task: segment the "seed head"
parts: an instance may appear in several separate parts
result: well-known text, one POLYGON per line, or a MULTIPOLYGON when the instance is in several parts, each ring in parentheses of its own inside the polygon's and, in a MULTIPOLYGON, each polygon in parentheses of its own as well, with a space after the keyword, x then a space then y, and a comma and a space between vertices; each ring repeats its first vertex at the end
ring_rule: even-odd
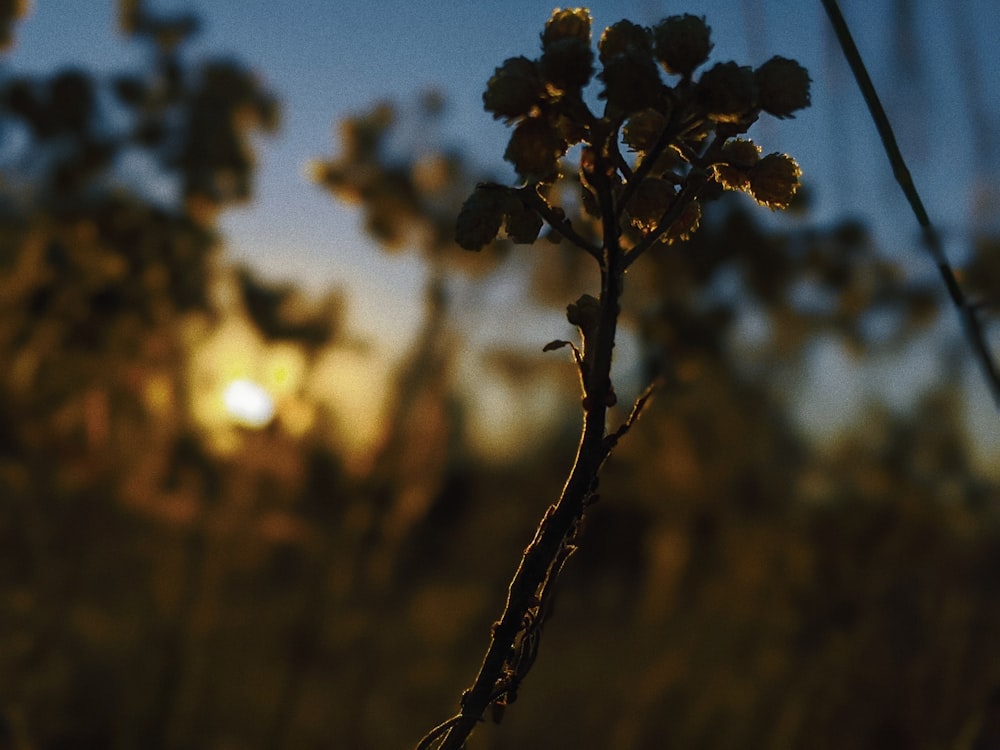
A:
POLYGON ((493 185, 478 185, 472 194, 464 203, 457 218, 455 234, 456 244, 467 250, 479 251, 497 237, 508 207, 508 196, 506 190, 493 185))
POLYGON ((563 91, 582 88, 589 82, 593 72, 593 51, 589 41, 576 37, 563 37, 546 44, 541 59, 541 67, 544 78, 556 88, 563 91))
POLYGON ((703 74, 698 83, 698 93, 699 99, 708 117, 719 122, 739 122, 757 106, 758 96, 757 86, 753 71, 749 66, 738 66, 735 62, 718 63, 703 74))
POLYGON ((602 34, 598 44, 600 62, 605 63, 620 54, 634 53, 652 57, 653 42, 649 29, 626 20, 622 20, 606 28, 602 34))
POLYGON ((631 150, 638 152, 645 152, 652 149, 667 125, 667 118, 659 112, 653 109, 645 109, 632 115, 625 125, 622 131, 623 140, 631 150))
POLYGON ((671 244, 678 241, 688 241, 699 227, 702 214, 699 201, 693 200, 687 205, 679 216, 664 234, 661 241, 671 244))
POLYGON ((807 70, 794 60, 775 56, 754 71, 759 93, 759 103, 762 109, 779 118, 793 117, 792 112, 802 109, 810 105, 810 80, 807 70))
POLYGON ((559 159, 566 151, 567 145, 556 129, 548 122, 539 118, 531 118, 518 124, 511 137, 503 158, 513 164, 519 175, 527 181, 537 181, 550 177, 557 172, 559 159))
POLYGON ((583 7, 574 9, 555 9, 552 15, 548 21, 542 34, 542 42, 543 50, 547 49, 549 45, 557 41, 568 38, 573 38, 582 40, 589 46, 591 38, 591 27, 592 21, 589 11, 583 7))
POLYGON ((773 153, 764 157, 749 170, 749 192, 758 203, 774 210, 787 208, 800 185, 801 169, 792 157, 779 153, 773 153))
POLYGON ((532 244, 537 239, 543 223, 542 219, 534 210, 527 207, 519 202, 506 216, 505 227, 506 236, 516 244, 532 244))
POLYGON ((493 113, 494 119, 504 118, 512 120, 528 115, 541 99, 544 92, 544 84, 540 77, 535 63, 527 58, 522 56, 507 59, 501 67, 497 68, 488 82, 483 96, 484 108, 493 113))
POLYGON ((605 86, 601 96, 624 113, 631 113, 653 105, 663 90, 663 86, 658 69, 650 56, 635 52, 625 52, 615 56, 607 61, 600 76, 605 86))
POLYGON ((733 190, 749 190, 749 169, 760 160, 760 148, 750 140, 736 138, 728 141, 723 145, 722 150, 723 161, 712 165, 713 178, 726 189, 733 190))
POLYGON ((646 234, 655 229, 660 219, 667 211, 675 193, 673 185, 663 179, 647 179, 640 183, 627 207, 628 213, 632 223, 646 234))
POLYGON ((713 45, 710 40, 710 28, 702 17, 686 14, 678 16, 672 16, 663 20, 654 27, 653 32, 656 56, 668 73, 680 75, 689 75, 708 58, 713 45))

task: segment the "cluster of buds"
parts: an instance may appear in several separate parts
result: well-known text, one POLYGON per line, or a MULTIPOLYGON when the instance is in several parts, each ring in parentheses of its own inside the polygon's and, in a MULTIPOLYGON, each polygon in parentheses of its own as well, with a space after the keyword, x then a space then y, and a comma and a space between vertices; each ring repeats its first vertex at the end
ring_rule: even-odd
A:
POLYGON ((514 128, 504 155, 523 181, 519 187, 480 183, 461 208, 456 225, 456 242, 469 250, 481 250, 503 232, 516 243, 532 243, 546 222, 553 231, 548 237, 573 244, 597 261, 600 271, 600 296, 584 294, 566 308, 567 321, 580 331, 584 348, 560 339, 548 343, 544 351, 570 346, 580 375, 585 424, 577 459, 558 504, 548 511, 511 584, 503 616, 493 627, 491 644, 474 685, 462 695, 462 712, 428 733, 418 747, 458 750, 489 706, 501 710, 511 702, 535 655, 545 596, 559 572, 596 483, 601 463, 641 410, 648 393, 637 401, 627 422, 614 433, 606 434, 607 409, 618 402, 610 372, 626 271, 639 256, 657 244, 687 241, 701 224, 702 202, 729 190, 745 191, 761 204, 773 209, 788 206, 799 185, 800 169, 792 158, 778 153, 763 157, 754 142, 739 137, 765 112, 783 118, 809 104, 809 74, 794 61, 776 57, 756 69, 724 61, 697 75, 712 51, 711 31, 703 18, 690 15, 672 16, 649 28, 624 20, 605 29, 598 42, 596 71, 589 12, 582 9, 555 10, 541 36, 541 56, 510 58, 494 71, 483 96, 485 108, 514 128), (596 74, 605 104, 600 116, 592 111, 582 93, 596 74), (574 145, 580 157, 576 171, 565 169, 566 155, 574 145), (574 224, 558 200, 567 195, 580 223, 574 224), (576 202, 564 186, 579 191, 576 202), (623 153, 623 143, 634 156, 623 153))
POLYGON ((714 179, 725 189, 748 192, 760 205, 776 210, 787 208, 796 192, 801 174, 798 164, 787 154, 773 153, 761 158, 761 148, 749 140, 735 138, 725 142, 721 149, 721 159, 711 166, 714 179))
POLYGON ((687 239, 700 225, 700 202, 727 190, 745 191, 761 205, 774 209, 787 208, 799 187, 800 169, 791 157, 776 153, 764 156, 752 141, 740 138, 763 113, 784 119, 810 104, 809 75, 796 61, 776 56, 756 68, 726 61, 706 66, 713 47, 710 28, 703 17, 688 15, 669 16, 650 28, 623 19, 605 29, 598 40, 596 60, 591 45, 591 16, 585 9, 556 10, 541 33, 541 55, 534 60, 524 56, 506 59, 489 80, 483 98, 485 109, 514 128, 504 155, 522 180, 521 189, 481 186, 465 205, 458 221, 457 241, 464 247, 479 250, 504 231, 517 243, 536 239, 546 207, 566 216, 543 196, 557 193, 548 186, 571 174, 562 162, 572 145, 583 143, 578 180, 582 193, 580 207, 597 221, 603 221, 591 172, 595 160, 614 166, 604 183, 613 192, 614 216, 622 219, 621 240, 625 249, 658 240, 668 243, 687 239), (581 92, 596 75, 605 109, 598 117, 585 102, 581 92), (618 152, 622 144, 635 155, 630 161, 618 152), (532 189, 537 200, 525 201, 525 188, 532 189))

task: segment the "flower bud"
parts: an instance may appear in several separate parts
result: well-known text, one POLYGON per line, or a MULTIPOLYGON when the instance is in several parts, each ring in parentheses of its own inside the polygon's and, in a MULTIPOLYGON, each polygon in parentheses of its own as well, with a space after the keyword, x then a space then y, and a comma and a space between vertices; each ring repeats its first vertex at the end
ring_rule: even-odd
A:
POLYGON ((749 192, 758 203, 774 210, 787 208, 800 185, 801 168, 788 154, 774 153, 764 157, 749 170, 749 192))
POLYGON ((579 328, 586 337, 596 331, 600 318, 600 303, 598 299, 588 294, 583 294, 576 302, 567 305, 567 319, 569 323, 579 328))
POLYGON ((739 66, 734 62, 718 63, 703 74, 698 83, 698 96, 701 104, 709 118, 721 122, 739 122, 757 106, 758 94, 756 81, 752 68, 745 66, 739 66))
POLYGON ((652 149, 667 126, 667 118, 659 112, 653 109, 645 109, 632 115, 623 128, 622 133, 623 140, 631 150, 638 152, 645 152, 652 149))
POLYGON ((548 21, 542 34, 542 45, 544 51, 551 44, 562 39, 573 38, 582 40, 589 46, 591 38, 591 27, 592 21, 589 11, 583 7, 574 9, 556 9, 548 21))
POLYGON ((501 67, 495 69, 494 75, 490 78, 483 96, 484 108, 493 114, 494 119, 504 118, 512 120, 528 115, 541 99, 544 92, 544 84, 539 75, 535 63, 524 56, 507 59, 501 67))
POLYGON ((668 210, 675 193, 673 185, 663 179, 646 179, 639 184, 632 198, 626 208, 632 224, 647 234, 654 229, 661 218, 668 210))
POLYGON ((761 149, 753 141, 739 138, 734 138, 729 140, 723 145, 722 150, 723 157, 733 166, 748 168, 760 161, 761 149))
POLYGON ((598 43, 600 62, 605 63, 618 55, 630 53, 651 56, 653 47, 650 31, 646 28, 626 20, 622 20, 605 29, 598 43))
POLYGON ((710 28, 702 17, 687 14, 680 16, 672 16, 665 19, 655 26, 653 30, 656 56, 668 73, 680 75, 689 75, 707 59, 712 47, 710 39, 710 28))
POLYGON ((527 181, 538 181, 554 175, 558 169, 558 160, 566 152, 567 144, 552 125, 543 119, 533 118, 518 123, 511 137, 503 158, 513 164, 519 175, 527 181))
POLYGON ((754 72, 759 91, 759 102, 762 109, 779 118, 793 117, 791 113, 810 105, 810 80, 807 70, 796 61, 776 56, 766 62, 754 72))
POLYGON ((537 239, 543 223, 542 219, 536 211, 519 202, 506 216, 505 231, 508 238, 516 244, 532 244, 537 239))
POLYGON ((495 239, 500 231, 508 205, 508 195, 506 190, 494 185, 478 185, 472 194, 464 203, 457 218, 455 234, 456 244, 467 250, 478 251, 495 239))
POLYGON ((678 241, 688 241, 699 227, 702 214, 700 204, 697 200, 692 200, 683 210, 680 215, 671 225, 663 235, 660 241, 671 244, 678 241))
POLYGON ((588 40, 584 40, 577 37, 566 37, 546 44, 541 60, 541 67, 544 79, 563 91, 582 88, 589 82, 593 72, 593 51, 588 40))
POLYGON ((715 181, 726 189, 733 190, 747 190, 749 186, 749 169, 760 160, 760 148, 752 141, 736 138, 728 141, 722 146, 722 155, 723 161, 712 165, 712 170, 715 181))
POLYGON ((711 172, 714 180, 726 190, 747 190, 749 187, 749 175, 747 171, 738 167, 726 164, 715 164, 711 166, 711 172))
POLYGON ((615 56, 606 62, 600 77, 606 86, 600 96, 626 114, 646 108, 655 103, 664 88, 658 71, 651 57, 632 52, 627 52, 615 56))

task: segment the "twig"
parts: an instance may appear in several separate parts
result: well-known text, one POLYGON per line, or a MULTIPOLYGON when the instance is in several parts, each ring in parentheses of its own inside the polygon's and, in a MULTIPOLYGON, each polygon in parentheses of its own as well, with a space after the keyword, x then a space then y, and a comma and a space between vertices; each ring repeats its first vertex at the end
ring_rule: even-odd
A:
POLYGON ((430 750, 438 740, 441 740, 446 732, 461 718, 461 713, 448 719, 430 730, 419 742, 414 750, 430 750))
POLYGON ((639 396, 634 403, 630 413, 625 422, 616 430, 605 438, 605 445, 606 449, 609 454, 617 445, 619 441, 631 428, 637 420, 648 402, 654 394, 662 385, 662 380, 658 379, 648 386, 639 396))
POLYGON ((631 167, 623 155, 616 140, 610 144, 613 150, 614 157, 619 171, 627 184, 633 181, 634 175, 631 167))
POLYGON ((617 212, 618 218, 622 215, 642 181, 649 175, 658 159, 676 137, 681 127, 668 123, 651 149, 644 154, 638 166, 634 171, 630 179, 626 183, 618 203, 617 212))
POLYGON ((641 255, 657 242, 670 228, 692 201, 696 199, 708 182, 707 176, 701 171, 696 172, 692 171, 688 176, 685 185, 675 197, 669 209, 659 221, 653 231, 643 237, 625 256, 624 265, 626 269, 641 255))
POLYGON ((524 203, 534 210, 556 231, 583 250, 599 261, 601 257, 601 249, 589 242, 575 231, 568 219, 556 213, 552 208, 538 193, 534 186, 526 186, 516 191, 524 203))
POLYGON ((824 6, 839 43, 864 98, 892 167, 894 176, 908 201, 921 227, 925 246, 936 264, 941 278, 963 326, 964 332, 982 369, 996 406, 1000 409, 1000 374, 985 341, 981 324, 974 306, 969 304, 945 255, 940 236, 931 222, 898 146, 894 133, 867 70, 836 0, 821 0, 824 6))

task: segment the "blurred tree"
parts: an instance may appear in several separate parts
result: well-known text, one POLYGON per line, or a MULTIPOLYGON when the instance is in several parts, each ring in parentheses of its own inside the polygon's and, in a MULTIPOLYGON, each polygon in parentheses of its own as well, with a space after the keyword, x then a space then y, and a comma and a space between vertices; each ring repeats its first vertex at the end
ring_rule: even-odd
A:
MULTIPOLYGON (((189 64, 180 52, 198 25, 193 15, 157 15, 141 2, 121 2, 120 28, 149 50, 149 67, 102 80, 79 68, 33 77, 8 75, 0 84, 0 130, 10 147, 4 150, 0 191, 0 362, 0 494, 3 498, 4 585, 12 595, 5 621, 4 671, 9 677, 0 702, 25 708, 26 732, 42 746, 172 746, 197 640, 191 629, 213 592, 211 548, 221 538, 203 525, 240 491, 263 491, 275 467, 260 466, 250 487, 241 488, 206 442, 203 428, 185 409, 198 385, 188 378, 193 345, 231 310, 216 300, 219 279, 233 272, 218 264, 217 212, 250 197, 253 164, 250 134, 277 128, 277 101, 245 67, 228 59, 189 64), (142 640, 121 636, 130 631, 149 640, 127 690, 119 670, 142 640), (142 550, 143 544, 179 553, 171 562, 142 550), (168 522, 166 537, 147 528, 148 518, 168 522), (115 624, 93 622, 99 611, 115 624), (157 585, 177 592, 157 596, 157 585)), ((305 311, 288 292, 238 272, 239 308, 266 341, 289 342, 314 353, 339 337, 336 304, 305 311)), ((1 7, 3 28, 26 11, 24 2, 1 7)))
POLYGON ((13 28, 14 23, 24 17, 28 11, 29 7, 29 0, 4 0, 0 6, 0 50, 5 50, 13 43, 13 28))
MULTIPOLYGON (((253 152, 247 135, 277 125, 276 100, 236 61, 191 61, 183 52, 198 23, 189 15, 160 16, 134 0, 120 3, 120 28, 150 51, 148 65, 104 80, 82 69, 0 80, 0 133, 9 145, 0 164, 0 658, 0 742, 16 747, 213 748, 402 747, 426 727, 465 685, 506 585, 507 569, 561 483, 573 444, 566 431, 522 437, 538 448, 508 467, 482 461, 469 446, 464 417, 483 382, 505 365, 525 393, 555 366, 572 383, 573 366, 541 352, 479 358, 488 370, 461 384, 454 361, 472 345, 461 323, 481 301, 462 302, 460 274, 487 283, 502 261, 530 269, 524 300, 563 308, 598 280, 590 259, 557 231, 529 251, 509 247, 539 226, 529 210, 505 217, 500 252, 461 253, 451 237, 462 200, 485 175, 465 154, 426 139, 442 109, 433 96, 414 110, 382 104, 342 125, 340 154, 316 168, 321 183, 364 212, 374 244, 388 250, 417 249, 429 268, 424 321, 397 373, 381 445, 366 475, 350 475, 330 440, 326 408, 307 385, 317 361, 344 339, 338 295, 307 305, 298 290, 228 266, 219 253, 218 213, 252 194, 253 152), (257 366, 283 379, 283 398, 263 428, 203 418, 200 398, 257 366), (239 373, 228 371, 233 349, 248 359, 239 373)), ((567 568, 524 699, 483 742, 495 747, 905 747, 964 750, 992 743, 998 674, 997 487, 970 462, 956 378, 920 396, 909 413, 876 403, 835 443, 799 429, 800 383, 817 347, 833 340, 858 359, 886 358, 916 343, 934 353, 939 293, 852 221, 816 226, 803 201, 786 221, 763 221, 741 194, 706 203, 697 233, 647 250, 622 302, 621 327, 636 340, 642 378, 665 383, 607 465, 576 556, 567 568)), ((561 180, 540 192, 584 243, 601 240, 592 184, 566 161, 556 161, 561 180)), ((969 277, 985 300, 995 292, 997 242, 983 226, 969 277)), ((564 76, 580 45, 551 40, 545 75, 564 76)), ((511 61, 497 76, 536 93, 538 66, 511 61)), ((639 117, 621 152, 630 166, 644 149, 639 117)), ((636 210, 624 239, 641 242, 650 217, 636 210)), ((487 104, 511 117, 509 109, 494 81, 487 104)), ((612 89, 616 69, 642 60, 600 61, 612 89)), ((5 30, 25 5, 0 5, 5 30)), ((627 109, 637 92, 619 89, 610 99, 627 109)), ((551 154, 530 164, 512 147, 518 165, 551 168, 551 154)), ((565 126, 547 98, 539 112, 565 126)), ((554 418, 576 425, 576 408, 554 418)), ((673 155, 657 168, 677 170, 673 155)))
MULTIPOLYGON (((786 387, 820 341, 836 339, 857 355, 900 351, 936 319, 940 296, 935 286, 879 253, 863 227, 851 222, 781 231, 766 230, 731 200, 676 252, 651 252, 646 273, 632 281, 624 319, 640 336, 647 377, 664 376, 668 384, 652 407, 662 422, 643 421, 611 472, 615 501, 593 509, 593 562, 576 581, 580 596, 614 610, 613 621, 635 617, 638 624, 612 658, 635 654, 626 670, 585 650, 562 649, 541 710, 509 738, 510 746, 595 744, 620 747, 704 744, 784 746, 816 742, 815 728, 827 720, 816 714, 828 693, 790 701, 799 679, 786 639, 805 638, 813 618, 802 593, 808 590, 829 606, 820 568, 865 542, 857 520, 859 500, 877 498, 878 515, 893 495, 909 510, 873 532, 882 546, 934 529, 946 556, 959 549, 967 522, 961 519, 993 491, 957 449, 963 428, 954 418, 957 394, 933 394, 914 417, 886 416, 891 428, 857 436, 860 452, 847 441, 847 464, 836 467, 793 426, 797 395, 786 387), (555 694, 567 691, 564 671, 571 660, 595 674, 587 700, 602 706, 600 725, 584 721, 571 688, 565 704, 579 722, 549 735, 542 717, 562 707, 555 694), (770 661, 748 666, 752 644, 759 644, 770 661), (810 537, 813 524, 828 530, 831 548, 810 537), (635 702, 636 680, 651 683, 648 696, 635 702), (745 685, 732 678, 741 665, 750 667, 745 685), (646 670, 639 666, 660 651, 666 655, 646 670), (753 587, 758 583, 776 589, 776 599, 753 587), (923 447, 903 447, 905 433, 923 447), (755 684, 763 690, 758 701, 749 698, 755 684), (942 492, 959 504, 941 506, 942 492), (626 681, 615 686, 609 672, 626 681)), ((952 737, 964 707, 959 699, 934 715, 911 708, 930 686, 917 676, 912 696, 865 711, 897 667, 880 662, 866 678, 866 699, 846 703, 837 720, 847 726, 830 745, 855 737, 907 747, 922 736, 952 737)), ((564 169, 559 184, 544 187, 543 199, 566 207, 569 221, 553 213, 557 248, 541 248, 531 257, 541 298, 562 304, 587 274, 566 237, 600 241, 592 187, 564 169)), ((861 669, 871 647, 904 638, 913 626, 913 599, 883 622, 883 598, 902 590, 923 602, 937 590, 929 581, 904 585, 911 553, 880 560, 886 583, 862 605, 838 606, 819 619, 849 617, 851 663, 861 669)), ((487 108, 510 118, 527 109, 506 109, 516 86, 527 87, 540 68, 525 59, 513 59, 497 70, 484 98, 487 108)), ((845 690, 860 678, 853 668, 837 669, 812 644, 795 653, 845 690)), ((509 208, 498 208, 499 221, 466 220, 467 242, 480 245, 507 223, 507 233, 517 233, 509 208)), ((526 131, 516 131, 506 156, 532 175, 555 168, 531 161, 526 131)), ((921 627, 937 634, 939 655, 927 657, 927 668, 953 646, 951 627, 930 616, 921 627)), ((976 576, 953 559, 937 561, 966 585, 976 576)), ((984 551, 996 530, 988 511, 981 532, 984 551)), ((850 578, 848 599, 859 596, 863 564, 850 578)), ((588 633, 601 626, 592 603, 584 617, 588 633)), ((974 705, 986 682, 959 691, 974 705)), ((626 144, 642 152, 638 124, 626 144)), ((477 210, 488 211, 485 191, 477 210)), ((587 567, 587 543, 579 565, 587 567)), ((920 659, 912 649, 901 659, 920 659)), ((723 183, 740 176, 721 173, 723 183)))

